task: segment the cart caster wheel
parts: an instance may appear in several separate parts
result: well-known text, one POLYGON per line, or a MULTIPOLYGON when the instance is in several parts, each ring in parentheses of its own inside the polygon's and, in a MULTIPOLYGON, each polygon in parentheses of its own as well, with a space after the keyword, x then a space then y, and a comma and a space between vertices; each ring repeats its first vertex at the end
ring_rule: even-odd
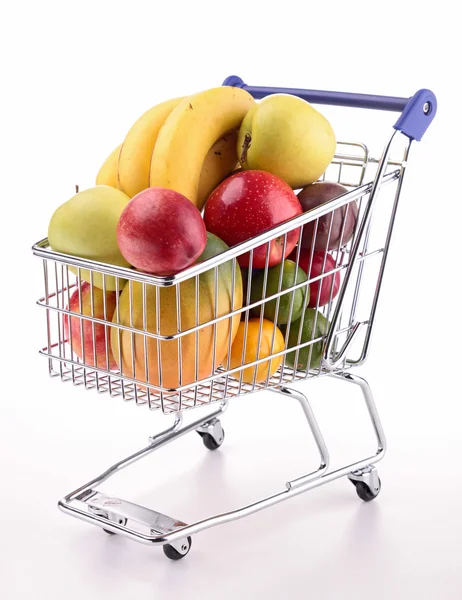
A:
POLYGON ((376 489, 372 490, 367 484, 362 481, 357 481, 351 480, 356 489, 357 494, 359 498, 365 502, 368 502, 376 498, 380 492, 381 488, 381 483, 380 478, 377 478, 378 486, 376 489))
MULTIPOLYGON (((127 519, 125 518, 119 518, 118 523, 120 525, 125 526, 127 523, 127 519)), ((116 533, 109 530, 103 528, 103 530, 106 534, 111 535, 116 535, 116 533)))
POLYGON ((222 437, 220 442, 217 441, 212 435, 208 433, 203 434, 205 433, 200 434, 202 438, 205 447, 210 450, 212 451, 218 449, 222 444, 224 440, 224 430, 222 436, 222 437))
POLYGON ((219 420, 215 418, 214 420, 204 425, 197 429, 197 433, 201 436, 204 444, 207 449, 211 450, 215 450, 219 448, 222 444, 224 440, 224 431, 219 420))
POLYGON ((361 500, 367 502, 372 500, 377 497, 381 489, 381 482, 376 467, 372 466, 366 466, 368 467, 351 472, 348 476, 349 479, 355 487, 357 494, 361 500))
POLYGON ((163 551, 168 559, 176 561, 181 559, 185 557, 189 553, 192 543, 191 537, 188 536, 187 539, 182 541, 180 546, 181 551, 169 544, 163 545, 163 551))

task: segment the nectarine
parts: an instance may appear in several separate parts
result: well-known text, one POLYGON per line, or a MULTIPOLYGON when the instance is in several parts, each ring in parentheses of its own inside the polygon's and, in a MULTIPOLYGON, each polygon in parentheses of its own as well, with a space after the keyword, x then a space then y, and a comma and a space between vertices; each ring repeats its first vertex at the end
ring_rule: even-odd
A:
MULTIPOLYGON (((102 369, 117 369, 117 365, 112 354, 110 343, 110 327, 74 316, 69 317, 66 313, 64 319, 65 337, 72 346, 73 351, 87 366, 95 366, 102 369), (69 329, 69 318, 71 325, 69 329), (95 359, 95 349, 96 351, 96 362, 95 359)), ((100 319, 111 321, 116 307, 116 292, 110 291, 106 292, 106 299, 101 288, 93 287, 93 313, 92 309, 92 292, 90 284, 82 281, 81 290, 81 297, 77 288, 70 298, 69 311, 87 316, 93 316, 100 319)))

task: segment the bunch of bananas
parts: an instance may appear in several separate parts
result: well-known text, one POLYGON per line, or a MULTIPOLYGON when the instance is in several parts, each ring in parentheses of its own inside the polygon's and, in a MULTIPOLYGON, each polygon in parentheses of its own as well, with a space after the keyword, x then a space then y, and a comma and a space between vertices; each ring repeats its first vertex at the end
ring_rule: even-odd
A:
POLYGON ((132 197, 148 187, 157 186, 172 189, 186 196, 201 211, 211 191, 234 170, 239 167, 237 152, 237 139, 239 128, 244 117, 255 102, 249 93, 239 88, 224 86, 203 91, 187 97, 172 99, 152 107, 137 120, 127 134, 123 143, 110 154, 98 172, 96 183, 117 188, 132 197))

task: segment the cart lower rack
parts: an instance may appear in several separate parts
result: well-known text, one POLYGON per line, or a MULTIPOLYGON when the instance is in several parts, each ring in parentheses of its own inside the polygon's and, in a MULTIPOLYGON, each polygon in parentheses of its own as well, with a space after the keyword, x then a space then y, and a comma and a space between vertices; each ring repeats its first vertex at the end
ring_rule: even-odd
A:
POLYGON ((294 89, 251 87, 233 75, 223 83, 244 88, 258 99, 273 93, 290 93, 314 103, 402 112, 379 160, 371 156, 366 145, 354 142, 338 142, 336 155, 322 179, 343 184, 348 192, 262 234, 191 267, 173 277, 164 278, 55 252, 45 239, 35 245, 32 252, 43 260, 45 291, 38 303, 46 312, 47 345, 40 351, 48 360, 50 376, 161 411, 174 417, 171 427, 149 439, 149 444, 63 498, 58 504, 62 511, 98 526, 111 534, 119 534, 143 543, 161 545, 169 559, 182 559, 191 549, 191 537, 197 532, 250 514, 338 478, 348 476, 361 499, 368 502, 377 496, 381 486, 375 465, 383 456, 386 448, 385 437, 368 383, 350 371, 366 360, 411 141, 421 139, 436 112, 436 99, 430 90, 420 90, 410 99, 294 89), (299 401, 320 455, 314 470, 286 483, 282 490, 252 504, 190 524, 99 491, 98 486, 120 470, 187 433, 197 431, 207 449, 216 450, 225 440, 220 418, 231 398, 264 389, 299 401), (329 467, 329 451, 306 396, 292 387, 298 381, 325 375, 356 385, 362 393, 378 445, 368 457, 333 471, 329 467), (283 287, 283 268, 278 275, 276 290, 268 292, 270 246, 274 240, 282 240, 284 257, 290 234, 298 231, 299 240, 309 227, 313 234, 312 251, 303 259, 299 243, 290 257, 297 269, 306 259, 308 279, 283 287), (263 279, 263 296, 257 298, 251 293, 256 280, 252 267, 255 249, 266 249, 266 263, 260 274, 263 279), (349 240, 344 227, 334 232, 334 211, 342 211, 344 224, 350 211, 357 211, 356 225, 349 240), (282 345, 277 343, 276 326, 268 333, 265 316, 270 307, 276 324, 279 311, 286 311, 282 345), (231 337, 237 327, 243 327, 243 351, 238 366, 231 361, 231 337), (207 414, 187 424, 182 424, 185 410, 211 404, 207 414), (315 253, 314 249, 321 222, 328 225, 324 251, 315 253), (173 306, 169 327, 162 325, 160 316, 167 306, 173 306), (211 298, 212 311, 205 311, 201 300, 204 287, 211 298), (260 357, 261 340, 267 335, 270 350, 260 357), (249 268, 241 271, 238 258, 248 254, 249 268), (400 159, 389 158, 399 143, 402 153, 400 159), (91 339, 92 353, 85 350, 85 339, 91 339), (320 266, 316 274, 311 270, 316 259, 320 266), (301 312, 298 320, 291 319, 295 309, 301 312), (302 324, 310 323, 308 334, 302 324), (255 352, 246 352, 253 344, 255 352))

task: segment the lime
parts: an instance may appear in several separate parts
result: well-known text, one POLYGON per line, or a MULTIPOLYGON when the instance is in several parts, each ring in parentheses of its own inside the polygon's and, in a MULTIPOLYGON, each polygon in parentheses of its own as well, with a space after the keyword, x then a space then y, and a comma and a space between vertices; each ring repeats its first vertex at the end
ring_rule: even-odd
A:
MULTIPOLYGON (((301 318, 291 324, 288 341, 288 348, 302 344, 318 338, 326 334, 329 326, 327 319, 318 311, 312 308, 307 308, 302 322, 301 318), (299 333, 301 327, 301 336, 299 341, 299 333)), ((318 368, 321 363, 324 339, 301 348, 300 348, 297 355, 297 351, 288 353, 286 357, 286 364, 291 367, 300 370, 306 370, 309 362, 309 370, 318 368), (295 360, 297 363, 295 367, 295 360)))
MULTIPOLYGON (((291 260, 285 260, 284 262, 268 269, 268 273, 266 285, 266 294, 264 288, 264 270, 259 270, 253 278, 250 298, 252 303, 271 296, 283 290, 289 289, 295 285, 307 281, 306 273, 291 260), (281 288, 279 288, 279 281, 282 268, 282 277, 281 288)), ((289 320, 293 321, 299 318, 303 309, 305 294, 309 292, 309 287, 305 286, 296 290, 290 291, 280 296, 279 307, 277 317, 277 324, 286 324, 289 320), (293 296, 293 304, 291 316, 289 313, 292 301, 293 296)), ((264 317, 275 322, 277 299, 271 300, 250 310, 253 317, 260 317, 261 306, 264 306, 264 317)))

